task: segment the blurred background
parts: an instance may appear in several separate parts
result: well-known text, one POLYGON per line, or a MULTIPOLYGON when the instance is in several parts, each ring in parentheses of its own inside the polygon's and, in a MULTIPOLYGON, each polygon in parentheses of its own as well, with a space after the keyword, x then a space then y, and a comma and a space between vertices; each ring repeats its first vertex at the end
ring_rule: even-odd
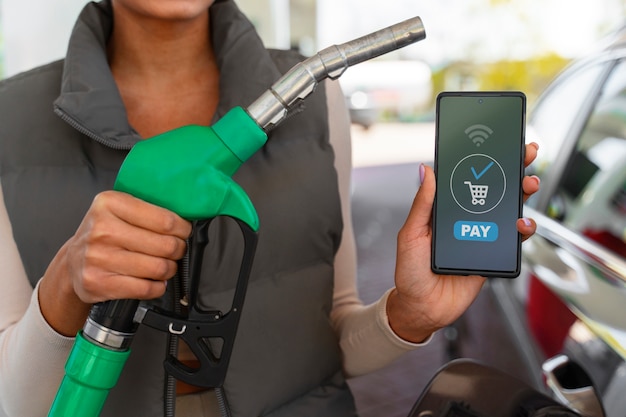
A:
MULTIPOLYGON (((620 26, 626 9, 624 0, 584 0, 573 2, 566 0, 449 0, 437 1, 389 0, 384 2, 369 0, 236 0, 257 27, 267 47, 296 49, 308 56, 327 46, 345 41, 417 15, 423 18, 427 34, 427 40, 349 69, 340 79, 355 127, 355 145, 363 144, 363 149, 355 146, 355 166, 416 160, 423 156, 414 148, 417 141, 411 134, 401 136, 407 138, 406 149, 399 145, 379 147, 376 140, 387 123, 397 123, 428 129, 434 117, 434 98, 441 90, 488 90, 517 89, 526 93, 531 110, 536 98, 554 76, 573 59, 589 53, 605 35, 620 26), (366 131, 378 124, 374 132, 366 131), (426 122, 427 126, 414 126, 426 122)), ((61 57, 65 54, 66 43, 76 17, 86 0, 28 0, 0 0, 0 77, 6 77, 61 57)), ((425 145, 421 140, 417 147, 421 149, 425 145)))
MULTIPOLYGON (((550 161, 543 162, 538 171, 546 194, 536 206, 557 220, 566 219, 565 204, 579 204, 568 199, 552 199, 550 181, 569 177, 566 167, 580 162, 550 162, 561 154, 567 159, 570 153, 562 151, 565 145, 588 149, 584 125, 596 102, 602 104, 604 92, 616 91, 616 97, 626 96, 626 82, 622 76, 626 53, 624 43, 607 57, 602 53, 611 35, 622 28, 626 15, 626 0, 385 0, 235 0, 251 19, 268 47, 296 49, 308 56, 329 45, 340 43, 414 16, 420 16, 426 28, 427 40, 349 69, 340 79, 352 119, 353 155, 353 215, 358 251, 358 288, 365 303, 376 301, 393 283, 396 233, 403 223, 418 186, 418 164, 432 164, 434 156, 434 99, 442 90, 521 90, 528 96, 528 111, 532 115, 539 97, 562 70, 583 57, 596 54, 602 59, 596 67, 615 66, 586 78, 574 77, 549 96, 534 123, 550 161)), ((507 372, 536 387, 543 385, 537 355, 523 324, 526 293, 507 305, 502 300, 509 291, 497 291, 501 284, 493 279, 458 324, 436 334, 430 345, 410 353, 383 370, 348 381, 353 388, 361 417, 405 417, 434 373, 449 360, 459 357, 473 358, 507 372)), ((0 79, 62 57, 74 21, 86 0, 0 0, 0 79)), ((619 339, 609 350, 618 358, 607 368, 606 355, 595 355, 606 359, 595 369, 622 369, 620 381, 612 374, 606 377, 605 392, 615 392, 614 398, 622 398, 626 381, 626 322, 603 341, 619 339)), ((609 219, 626 219, 626 183, 622 174, 612 174, 611 192, 618 196, 605 205, 622 213, 609 219)), ((622 130, 609 136, 626 139, 626 103, 618 111, 608 108, 622 130)), ((621 155, 612 148, 595 163, 601 167, 621 155)), ((612 280, 624 295, 626 270, 612 280)), ((613 400, 616 416, 623 416, 624 400, 613 400)), ((626 249, 626 222, 623 236, 614 238, 626 249)), ((624 317, 622 298, 617 301, 619 317, 624 317)), ((612 165, 624 171, 623 161, 612 165)), ((518 294, 528 290, 511 289, 518 294)), ((566 333, 570 323, 559 332, 566 333)))
MULTIPOLYGON (((352 68, 342 79, 349 94, 360 88, 374 100, 381 102, 370 106, 383 108, 374 121, 414 121, 422 119, 434 92, 444 89, 501 89, 516 88, 525 91, 531 100, 567 61, 590 50, 602 36, 621 23, 626 5, 622 0, 584 0, 573 2, 566 0, 446 0, 438 1, 388 0, 384 2, 368 0, 236 0, 258 29, 267 47, 296 48, 306 55, 310 55, 323 47, 342 42, 416 15, 421 16, 427 29, 427 40, 383 57, 384 64, 370 62, 372 68, 352 68), (409 91, 412 98, 393 99, 400 84, 415 87, 409 91), (391 66, 399 76, 389 78, 368 76, 378 71, 385 73, 391 66)), ((6 77, 39 64, 62 57, 73 22, 86 0, 31 0, 24 2, 17 0, 0 0, 0 74, 6 77)), ((365 98, 357 96, 353 106, 367 106, 365 98)))

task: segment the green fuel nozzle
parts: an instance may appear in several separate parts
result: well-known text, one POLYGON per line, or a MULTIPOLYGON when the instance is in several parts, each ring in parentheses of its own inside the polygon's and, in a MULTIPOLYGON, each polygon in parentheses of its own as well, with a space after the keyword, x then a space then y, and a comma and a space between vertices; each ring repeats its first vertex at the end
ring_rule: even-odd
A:
MULTIPOLYGON (((178 335, 187 342, 202 364, 199 373, 180 372, 174 358, 169 358, 164 367, 175 376, 198 386, 220 387, 223 382, 241 311, 256 241, 259 219, 253 205, 243 189, 232 180, 232 176, 243 163, 265 144, 268 131, 281 122, 294 104, 312 93, 319 82, 326 78, 337 79, 348 67, 424 39, 425 32, 421 19, 416 17, 346 43, 329 47, 293 67, 245 110, 240 107, 233 108, 211 127, 185 126, 137 143, 129 153, 119 171, 114 188, 173 211, 184 218, 200 223, 198 230, 206 232, 207 220, 220 216, 231 216, 240 224, 246 243, 232 310, 226 314, 211 312, 207 314, 191 309, 188 317, 183 318, 165 315, 139 306, 139 300, 113 300, 94 305, 82 331, 78 335, 66 365, 66 373, 48 415, 52 417, 95 417, 99 415, 110 389, 114 387, 130 353, 130 346, 137 327, 141 323, 178 335), (205 357, 203 350, 194 346, 191 339, 217 336, 225 340, 220 363, 214 369, 210 359, 205 357), (217 378, 202 374, 213 371, 221 373, 217 378), (185 329, 195 329, 197 333, 187 336, 185 329)), ((198 232, 199 243, 192 244, 192 274, 199 275, 203 250, 206 243, 198 232)))
POLYGON ((266 143, 267 137, 264 131, 248 115, 241 107, 234 107, 211 127, 195 126, 184 126, 147 140, 137 143, 126 158, 118 174, 114 188, 131 194, 146 201, 171 210, 189 220, 199 220, 224 215, 237 218, 245 222, 254 230, 258 230, 258 219, 255 210, 244 191, 230 178, 246 160, 266 143))

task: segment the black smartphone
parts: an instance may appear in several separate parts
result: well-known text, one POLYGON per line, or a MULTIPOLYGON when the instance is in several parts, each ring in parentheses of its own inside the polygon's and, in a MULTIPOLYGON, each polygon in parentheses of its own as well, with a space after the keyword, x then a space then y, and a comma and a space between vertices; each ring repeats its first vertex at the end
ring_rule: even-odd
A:
POLYGON ((524 170, 526 96, 521 92, 499 91, 483 92, 441 92, 436 99, 436 139, 435 156, 436 192, 433 213, 432 270, 438 274, 473 275, 513 278, 519 276, 521 260, 521 237, 516 227, 516 221, 522 214, 523 201, 521 184, 524 170))

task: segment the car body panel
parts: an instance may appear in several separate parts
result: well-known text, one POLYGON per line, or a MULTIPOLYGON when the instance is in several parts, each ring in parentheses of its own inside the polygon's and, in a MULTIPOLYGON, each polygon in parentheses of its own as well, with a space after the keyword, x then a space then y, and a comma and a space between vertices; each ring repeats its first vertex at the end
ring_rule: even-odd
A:
POLYGON ((530 110, 527 142, 535 141, 541 146, 538 158, 526 171, 541 178, 541 190, 528 200, 524 208, 524 215, 535 219, 538 226, 537 233, 523 245, 523 270, 517 280, 496 280, 490 285, 539 388, 543 383, 540 364, 553 355, 564 353, 580 364, 590 375, 603 401, 608 417, 623 417, 626 406, 626 306, 626 45, 623 41, 626 30, 622 30, 590 55, 574 62, 555 79, 530 110))

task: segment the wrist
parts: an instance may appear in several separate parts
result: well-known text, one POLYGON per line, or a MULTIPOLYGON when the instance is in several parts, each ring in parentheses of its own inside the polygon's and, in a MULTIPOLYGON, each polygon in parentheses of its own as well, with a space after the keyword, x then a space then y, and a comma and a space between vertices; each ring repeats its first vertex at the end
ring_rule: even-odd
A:
POLYGON ((78 296, 74 290, 72 282, 65 258, 67 250, 67 243, 59 251, 48 267, 40 283, 39 288, 38 298, 40 309, 44 319, 58 333, 65 336, 75 336, 78 331, 82 328, 91 307, 91 305, 83 302, 78 296))
POLYGON ((430 325, 423 320, 424 316, 418 312, 413 303, 406 299, 394 288, 390 293, 387 299, 386 311, 390 327, 397 336, 411 343, 422 343, 432 336, 433 333, 439 329, 436 326, 430 325))

